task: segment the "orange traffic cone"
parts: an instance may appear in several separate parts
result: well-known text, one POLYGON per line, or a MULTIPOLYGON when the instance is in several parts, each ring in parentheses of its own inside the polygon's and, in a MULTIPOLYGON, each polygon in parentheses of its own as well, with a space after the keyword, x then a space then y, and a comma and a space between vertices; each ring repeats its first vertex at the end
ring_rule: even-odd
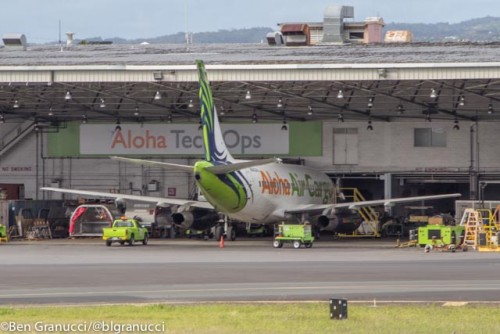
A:
POLYGON ((220 239, 219 246, 219 248, 224 248, 224 236, 222 235, 220 239))

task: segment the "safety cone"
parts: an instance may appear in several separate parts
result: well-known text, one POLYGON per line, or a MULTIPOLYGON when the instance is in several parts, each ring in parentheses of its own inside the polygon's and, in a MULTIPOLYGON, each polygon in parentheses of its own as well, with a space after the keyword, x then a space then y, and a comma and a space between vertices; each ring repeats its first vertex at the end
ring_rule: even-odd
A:
POLYGON ((220 239, 219 246, 219 248, 224 248, 224 236, 222 235, 220 239))

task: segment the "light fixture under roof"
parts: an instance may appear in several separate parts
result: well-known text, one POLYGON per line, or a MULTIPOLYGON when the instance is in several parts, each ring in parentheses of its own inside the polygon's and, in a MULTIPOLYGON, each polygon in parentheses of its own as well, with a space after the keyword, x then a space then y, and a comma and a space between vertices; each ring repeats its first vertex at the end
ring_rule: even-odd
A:
POLYGON ((254 124, 258 122, 258 118, 256 113, 254 112, 252 116, 252 123, 254 123, 254 124))
POLYGON ((343 91, 341 88, 338 92, 337 97, 339 99, 343 99, 344 97, 343 91))
POLYGON ((369 121, 368 119, 368 124, 366 129, 369 131, 372 131, 373 129, 371 118, 369 121))
POLYGON ((20 107, 19 101, 17 100, 15 100, 13 106, 13 108, 17 108, 16 109, 20 107))
POLYGON ((283 102, 281 98, 279 98, 277 105, 278 108, 282 108, 283 106, 283 102))
POLYGON ((368 103, 367 106, 368 108, 372 108, 373 107, 373 103, 374 99, 375 98, 371 97, 368 99, 368 103))
POLYGON ((465 99, 463 95, 460 95, 459 100, 459 106, 464 106, 465 104, 465 99))
POLYGON ((52 105, 49 109, 48 114, 48 116, 53 116, 54 115, 52 105))
POLYGON ((115 132, 120 131, 122 130, 121 126, 120 123, 121 125, 120 119, 117 119, 116 121, 115 132))
POLYGON ((194 106, 193 101, 191 98, 188 105, 189 108, 193 108, 194 106))
POLYGON ((167 123, 171 124, 173 121, 173 119, 172 114, 169 114, 167 118, 167 123))
POLYGON ((284 117, 283 122, 281 129, 283 131, 287 131, 288 129, 286 118, 285 119, 284 117))
POLYGON ((223 105, 222 105, 220 109, 220 113, 219 111, 220 116, 224 116, 225 114, 225 109, 223 105))
POLYGON ((161 93, 159 92, 161 91, 156 91, 155 95, 154 96, 154 100, 160 100, 162 97, 161 93))
POLYGON ((72 99, 72 95, 70 91, 67 91, 64 98, 68 101, 72 99))
POLYGON ((139 116, 140 114, 139 107, 137 106, 135 107, 134 116, 139 116))
POLYGON ((434 98, 437 98, 437 94, 435 89, 433 88, 431 89, 430 98, 436 99, 434 98))
POLYGON ((106 106, 105 101, 102 97, 100 100, 100 108, 105 108, 106 106))
POLYGON ((458 130, 460 129, 459 122, 457 118, 455 118, 454 123, 453 130, 458 130))
POLYGON ((488 114, 493 114, 494 112, 493 105, 490 103, 488 106, 488 114))
POLYGON ((249 89, 246 93, 245 98, 246 100, 250 100, 252 97, 250 92, 249 89))
POLYGON ((307 114, 310 116, 312 116, 314 112, 312 106, 308 106, 308 110, 307 114))
POLYGON ((338 116, 338 122, 343 123, 344 121, 343 113, 339 113, 338 116))
POLYGON ((88 121, 87 115, 83 114, 85 115, 82 115, 82 121, 80 121, 84 124, 86 124, 88 121))
POLYGON ((5 118, 3 114, 0 114, 0 122, 1 124, 5 123, 5 118))
POLYGON ((403 114, 405 110, 404 106, 400 103, 397 107, 397 113, 401 115, 402 114, 403 114))

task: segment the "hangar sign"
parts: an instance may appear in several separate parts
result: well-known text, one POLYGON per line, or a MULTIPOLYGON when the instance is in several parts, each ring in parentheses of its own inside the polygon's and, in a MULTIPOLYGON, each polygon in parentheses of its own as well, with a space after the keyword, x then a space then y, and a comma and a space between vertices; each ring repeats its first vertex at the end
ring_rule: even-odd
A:
MULTIPOLYGON (((134 124, 125 124, 118 126, 111 124, 81 124, 80 129, 80 154, 92 155, 96 154, 117 155, 139 154, 166 155, 198 155, 203 154, 203 140, 202 133, 195 124, 150 124, 146 125, 134 124)), ((224 139, 231 153, 238 155, 289 154, 289 136, 288 131, 281 131, 281 124, 221 124, 224 139)))

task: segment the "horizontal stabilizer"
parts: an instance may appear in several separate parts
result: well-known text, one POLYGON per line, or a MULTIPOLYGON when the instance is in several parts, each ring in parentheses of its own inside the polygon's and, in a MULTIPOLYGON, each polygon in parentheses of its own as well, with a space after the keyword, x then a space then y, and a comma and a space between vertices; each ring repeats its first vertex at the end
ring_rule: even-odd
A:
POLYGON ((143 165, 145 165, 167 169, 183 171, 190 173, 193 172, 193 167, 194 166, 169 163, 162 162, 156 161, 146 160, 130 158, 126 158, 117 156, 110 156, 111 159, 125 162, 143 165))
POLYGON ((224 165, 219 165, 208 167, 207 166, 206 170, 217 175, 222 174, 226 174, 235 171, 243 169, 267 164, 272 163, 280 163, 282 159, 276 158, 270 158, 268 159, 254 160, 250 161, 240 162, 224 165))

